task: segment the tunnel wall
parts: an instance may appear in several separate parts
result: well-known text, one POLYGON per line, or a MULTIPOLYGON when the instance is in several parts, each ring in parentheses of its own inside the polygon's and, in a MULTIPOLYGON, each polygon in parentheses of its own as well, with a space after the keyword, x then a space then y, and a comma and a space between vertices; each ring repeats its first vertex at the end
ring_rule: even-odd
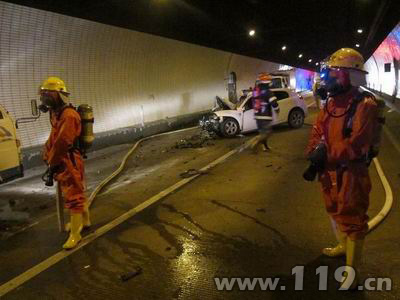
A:
POLYGON ((391 32, 367 61, 365 67, 369 73, 367 76, 367 86, 374 90, 378 91, 393 97, 400 98, 400 22, 391 32), (385 71, 385 64, 390 65, 390 72, 387 68, 385 71))
MULTIPOLYGON (((128 138, 127 129, 145 128, 147 124, 169 124, 170 120, 190 122, 188 117, 198 118, 200 113, 210 109, 214 103, 215 95, 227 97, 227 77, 230 71, 236 71, 238 92, 254 84, 256 73, 263 71, 277 71, 279 64, 252 58, 134 31, 0 1, 0 104, 4 106, 14 118, 31 116, 30 99, 38 99, 38 88, 41 82, 49 76, 59 76, 66 82, 68 91, 72 93, 70 99, 75 106, 86 102, 94 107, 96 141, 97 145, 109 145, 107 141, 99 141, 119 134, 126 137, 122 142, 128 138)), ((22 145, 25 164, 32 165, 31 160, 38 160, 38 150, 48 137, 50 126, 47 116, 42 116, 37 122, 20 125, 18 132, 22 145)))

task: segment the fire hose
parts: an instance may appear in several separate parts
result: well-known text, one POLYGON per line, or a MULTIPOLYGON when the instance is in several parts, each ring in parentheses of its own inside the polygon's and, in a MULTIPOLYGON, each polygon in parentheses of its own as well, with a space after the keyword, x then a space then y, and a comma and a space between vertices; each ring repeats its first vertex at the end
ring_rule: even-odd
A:
POLYGON ((151 136, 145 137, 136 142, 134 145, 127 153, 124 157, 119 166, 115 171, 101 182, 94 190, 91 194, 88 200, 88 207, 90 207, 98 193, 112 180, 118 176, 123 170, 125 166, 128 159, 141 143, 148 140, 158 137, 171 134, 176 133, 182 132, 198 128, 197 126, 193 127, 183 129, 156 134, 151 136))

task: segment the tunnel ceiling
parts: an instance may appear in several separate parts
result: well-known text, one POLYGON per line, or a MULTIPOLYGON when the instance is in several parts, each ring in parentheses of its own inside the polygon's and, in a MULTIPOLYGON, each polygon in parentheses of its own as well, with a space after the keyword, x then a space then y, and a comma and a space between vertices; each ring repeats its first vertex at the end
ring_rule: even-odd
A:
POLYGON ((5 1, 116 26, 153 34, 262 59, 309 69, 315 68, 315 62, 322 60, 338 48, 360 46, 359 50, 367 59, 399 21, 400 9, 400 0, 394 0, 275 0, 115 0, 100 0, 90 1, 66 0, 62 1, 50 0, 13 0, 5 1), (252 38, 248 32, 255 29, 255 34, 252 38), (363 30, 362 34, 357 33, 358 28, 363 30), (286 51, 281 49, 286 45, 286 51), (300 59, 299 54, 304 54, 300 59))

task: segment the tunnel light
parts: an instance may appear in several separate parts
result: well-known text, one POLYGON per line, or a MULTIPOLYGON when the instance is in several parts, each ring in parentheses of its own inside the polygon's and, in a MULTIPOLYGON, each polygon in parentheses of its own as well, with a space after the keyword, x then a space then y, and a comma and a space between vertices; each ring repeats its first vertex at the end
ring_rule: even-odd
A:
POLYGON ((316 62, 315 65, 318 66, 319 64, 320 63, 316 62))
POLYGON ((298 57, 301 58, 303 57, 303 54, 299 54, 298 57))
POLYGON ((354 45, 358 48, 360 47, 360 44, 356 43, 358 44, 354 45))
POLYGON ((308 62, 311 63, 312 61, 312 59, 309 59, 308 62))
POLYGON ((250 30, 249 32, 249 36, 254 36, 255 34, 255 30, 250 30))
POLYGON ((285 51, 287 47, 284 45, 283 47, 282 45, 282 49, 281 47, 282 51, 285 51))
POLYGON ((362 29, 358 29, 357 31, 359 34, 363 33, 363 30, 362 29))

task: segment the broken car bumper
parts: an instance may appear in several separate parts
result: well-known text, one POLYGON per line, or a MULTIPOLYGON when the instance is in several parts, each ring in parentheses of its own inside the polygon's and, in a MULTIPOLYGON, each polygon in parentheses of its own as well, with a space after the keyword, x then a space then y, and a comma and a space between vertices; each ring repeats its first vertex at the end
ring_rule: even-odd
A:
POLYGON ((206 130, 210 132, 215 131, 213 132, 218 132, 220 129, 220 121, 219 117, 215 115, 210 115, 212 116, 207 116, 203 117, 203 119, 199 121, 199 126, 204 130, 206 130))

